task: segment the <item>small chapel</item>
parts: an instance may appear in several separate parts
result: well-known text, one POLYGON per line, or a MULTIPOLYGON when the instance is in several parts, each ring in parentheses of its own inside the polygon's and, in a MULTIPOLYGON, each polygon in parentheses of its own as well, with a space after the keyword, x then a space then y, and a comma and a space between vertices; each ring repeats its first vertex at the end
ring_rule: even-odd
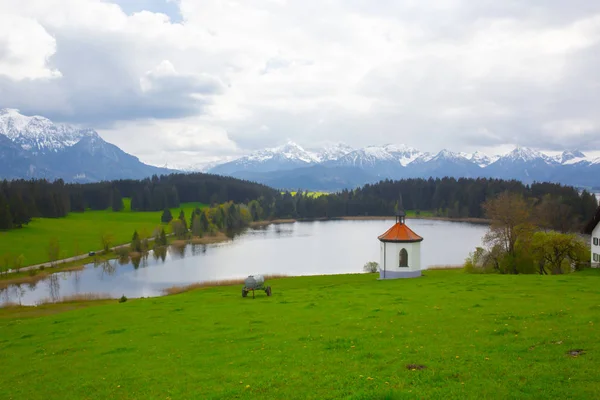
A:
POLYGON ((378 238, 380 242, 380 279, 414 278, 421 276, 421 250, 420 245, 423 240, 423 238, 410 229, 405 223, 405 213, 402 209, 397 212, 395 224, 378 238))

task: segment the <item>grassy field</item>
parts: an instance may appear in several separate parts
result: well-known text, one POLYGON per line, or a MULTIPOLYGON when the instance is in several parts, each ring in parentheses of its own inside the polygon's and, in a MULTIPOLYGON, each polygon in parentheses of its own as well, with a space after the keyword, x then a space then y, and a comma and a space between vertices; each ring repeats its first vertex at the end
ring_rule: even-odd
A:
MULTIPOLYGON (((160 218, 163 212, 130 212, 129 201, 125 201, 125 210, 119 212, 105 211, 89 211, 82 213, 70 213, 67 217, 54 219, 44 218, 35 219, 29 224, 21 229, 6 231, 0 231, 0 270, 6 269, 2 260, 4 254, 11 254, 13 258, 21 254, 24 256, 24 266, 42 263, 48 261, 48 253, 47 249, 51 238, 57 238, 60 245, 60 259, 101 249, 101 234, 108 233, 113 235, 115 245, 126 243, 130 241, 133 233, 136 229, 140 234, 151 235, 155 228, 161 226, 160 218)), ((180 208, 171 210, 175 219, 179 214, 179 210, 183 209, 188 220, 192 211, 197 205, 203 207, 200 203, 183 203, 180 208)), ((167 231, 169 226, 163 225, 167 231)))
POLYGON ((591 270, 564 276, 506 275, 467 275, 460 271, 427 271, 422 279, 377 281, 374 274, 289 278, 269 281, 274 296, 257 293, 256 299, 241 297, 241 286, 209 288, 171 296, 118 302, 80 303, 0 310, 0 382, 3 398, 24 399, 337 399, 418 399, 555 398, 585 399, 600 398, 600 340, 600 270, 591 270))

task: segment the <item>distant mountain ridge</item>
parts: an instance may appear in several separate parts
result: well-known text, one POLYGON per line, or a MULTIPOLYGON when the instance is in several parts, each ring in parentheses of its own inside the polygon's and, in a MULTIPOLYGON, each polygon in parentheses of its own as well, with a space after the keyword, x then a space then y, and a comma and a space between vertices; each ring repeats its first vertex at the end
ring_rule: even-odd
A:
POLYGON ((0 179, 36 178, 55 179, 62 179, 68 182, 95 182, 104 180, 127 179, 141 179, 149 176, 177 172, 170 169, 155 167, 143 163, 136 157, 124 152, 116 146, 103 140, 97 132, 92 129, 83 129, 63 124, 56 124, 44 117, 21 115, 17 109, 0 109, 0 179))
POLYGON ((451 177, 516 179, 526 183, 537 181, 548 181, 577 186, 600 186, 600 158, 590 159, 578 150, 567 150, 556 156, 550 156, 533 149, 518 146, 508 154, 489 156, 480 152, 470 153, 458 153, 443 149, 437 153, 422 152, 409 146, 388 144, 354 149, 342 143, 331 145, 324 149, 314 149, 308 150, 293 142, 289 142, 284 145, 255 152, 250 155, 212 167, 208 172, 242 178, 285 189, 303 188, 318 190, 338 190, 387 179, 451 177))
POLYGON ((37 178, 62 179, 68 182, 91 182, 120 179, 142 179, 152 175, 199 171, 254 181, 282 189, 300 189, 332 191, 355 187, 385 179, 391 179, 451 177, 516 179, 526 183, 547 181, 582 187, 600 187, 600 158, 592 159, 579 150, 565 150, 562 154, 551 156, 530 148, 518 147, 507 154, 490 156, 479 152, 470 153, 454 152, 444 149, 436 153, 423 152, 405 145, 386 144, 355 149, 343 143, 332 143, 319 148, 305 148, 291 141, 277 147, 260 150, 240 158, 220 163, 197 162, 184 168, 179 165, 173 168, 151 166, 143 163, 136 157, 103 140, 96 131, 63 124, 57 124, 44 117, 22 115, 17 109, 0 109, 0 179, 37 178))

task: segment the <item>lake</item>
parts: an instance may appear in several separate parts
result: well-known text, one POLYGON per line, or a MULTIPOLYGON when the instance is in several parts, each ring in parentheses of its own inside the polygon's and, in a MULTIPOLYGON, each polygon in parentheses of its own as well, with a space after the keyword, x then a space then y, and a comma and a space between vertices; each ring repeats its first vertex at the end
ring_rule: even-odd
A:
MULTIPOLYGON (((229 242, 209 245, 189 245, 180 249, 171 247, 160 255, 151 253, 136 265, 128 261, 124 263, 114 260, 96 265, 90 264, 80 271, 56 273, 36 284, 15 285, 0 291, 0 303, 9 302, 33 305, 43 299, 56 301, 62 297, 85 293, 101 293, 119 297, 124 295, 129 298, 159 296, 164 289, 174 286, 206 281, 242 278, 254 274, 313 275, 330 274, 361 273, 364 263, 371 261, 379 262, 379 242, 376 238, 393 225, 394 220, 358 220, 354 221, 325 221, 276 224, 261 228, 247 230, 229 242)), ((424 239, 421 245, 421 264, 423 268, 434 265, 460 265, 475 247, 481 245, 481 240, 487 229, 485 225, 418 219, 409 219, 406 224, 424 239)))

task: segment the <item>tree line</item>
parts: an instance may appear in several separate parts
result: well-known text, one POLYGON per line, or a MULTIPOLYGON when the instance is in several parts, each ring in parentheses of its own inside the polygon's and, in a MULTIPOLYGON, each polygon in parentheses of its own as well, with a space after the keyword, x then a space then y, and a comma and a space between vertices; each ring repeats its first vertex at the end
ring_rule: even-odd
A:
POLYGON ((119 180, 115 181, 83 184, 67 184, 63 180, 49 181, 42 179, 4 181, 0 182, 0 230, 19 228, 29 223, 31 219, 39 217, 52 218, 64 217, 71 212, 84 212, 88 210, 106 210, 121 211, 124 207, 123 198, 130 198, 132 211, 160 211, 166 207, 177 208, 181 202, 198 202, 216 204, 228 202, 245 203, 260 197, 271 200, 280 193, 264 185, 238 179, 208 174, 197 173, 195 174, 176 174, 156 176, 142 180, 119 180))
POLYGON ((394 215, 399 203, 407 210, 433 212, 434 216, 452 218, 487 218, 483 204, 488 200, 505 192, 516 193, 531 202, 539 223, 545 227, 564 231, 579 231, 584 224, 592 218, 598 206, 596 197, 585 190, 581 192, 572 187, 551 183, 535 183, 527 186, 517 180, 451 178, 431 179, 410 179, 398 181, 385 180, 375 184, 369 184, 354 190, 346 190, 333 194, 314 197, 305 192, 298 191, 293 195, 287 191, 270 202, 260 198, 249 203, 250 212, 253 219, 284 218, 332 218, 348 216, 377 216, 394 215))
POLYGON ((598 204, 594 195, 585 190, 580 192, 573 187, 550 183, 536 183, 527 185, 515 180, 456 178, 385 180, 355 189, 319 196, 312 196, 302 191, 281 193, 267 186, 234 178, 208 174, 197 173, 156 176, 142 180, 123 180, 85 184, 66 184, 61 180, 50 182, 43 180, 33 180, 3 181, 0 187, 0 229, 20 228, 36 217, 64 217, 70 212, 83 212, 87 210, 123 210, 123 198, 130 198, 132 211, 155 211, 179 207, 180 203, 197 202, 213 205, 230 203, 243 204, 253 221, 279 218, 296 218, 300 219, 333 218, 348 216, 378 216, 393 215, 399 203, 407 210, 428 211, 437 216, 451 218, 485 218, 485 211, 482 206, 487 200, 505 192, 515 193, 534 203, 535 212, 547 227, 564 231, 577 230, 593 216, 598 204))
POLYGON ((248 226, 253 220, 247 205, 243 204, 236 204, 230 201, 225 203, 208 207, 202 209, 197 206, 193 211, 187 220, 184 210, 180 210, 178 217, 174 218, 170 210, 166 207, 161 217, 161 223, 171 224, 171 229, 174 235, 179 239, 186 239, 190 237, 202 237, 205 235, 214 235, 218 232, 234 232, 248 226))

